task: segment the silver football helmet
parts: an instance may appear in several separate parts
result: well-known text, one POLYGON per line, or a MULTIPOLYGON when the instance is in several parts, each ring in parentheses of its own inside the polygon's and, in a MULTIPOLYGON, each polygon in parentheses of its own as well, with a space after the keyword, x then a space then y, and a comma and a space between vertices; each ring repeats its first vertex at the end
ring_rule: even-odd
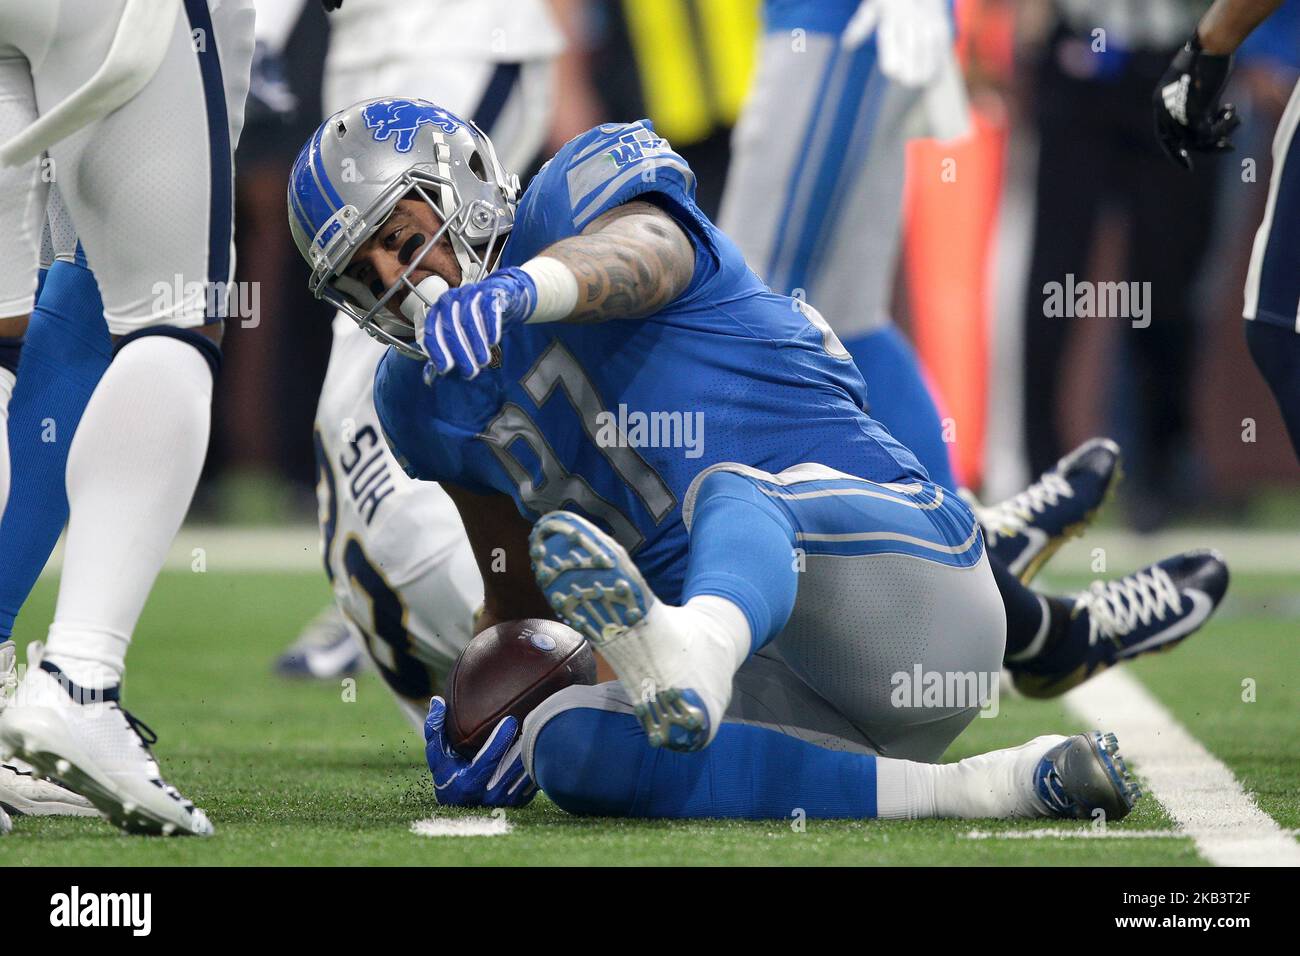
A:
POLYGON ((425 100, 387 98, 362 101, 329 117, 302 148, 292 168, 288 190, 289 223, 297 247, 311 268, 310 290, 346 313, 373 337, 413 357, 424 358, 414 342, 415 324, 389 310, 388 303, 404 287, 430 307, 431 303, 409 279, 425 255, 447 235, 462 270, 462 283, 476 282, 495 268, 513 224, 520 193, 519 177, 502 169, 490 140, 477 126, 425 100), (378 230, 399 202, 406 197, 421 199, 433 208, 443 225, 412 256, 401 276, 384 290, 371 288, 343 273, 357 250, 378 230))

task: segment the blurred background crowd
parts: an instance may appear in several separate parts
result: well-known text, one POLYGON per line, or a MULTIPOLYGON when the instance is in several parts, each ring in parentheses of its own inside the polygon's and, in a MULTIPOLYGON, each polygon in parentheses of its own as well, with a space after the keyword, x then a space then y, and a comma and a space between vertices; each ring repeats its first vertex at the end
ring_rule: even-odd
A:
MULTIPOLYGON (((955 157, 956 181, 908 182, 904 250, 897 272, 892 313, 913 338, 931 374, 942 412, 952 420, 957 474, 990 501, 1014 491, 1084 437, 1109 434, 1125 448, 1127 479, 1111 518, 1145 531, 1184 521, 1300 525, 1300 474, 1271 397, 1250 360, 1241 330, 1242 291, 1252 240, 1267 197, 1270 141, 1300 69, 1300 0, 1291 0, 1247 42, 1227 95, 1244 116, 1234 151, 1181 173, 1160 153, 1153 133, 1150 98, 1156 82, 1210 0, 958 0, 958 42, 975 117, 973 132, 960 143, 916 142, 916 160, 955 157), (1150 326, 1138 327, 1126 319, 1046 316, 1043 287, 1069 275, 1081 280, 1149 283, 1150 326)), ((312 416, 329 353, 331 313, 305 290, 307 273, 288 234, 284 196, 291 159, 321 119, 321 84, 331 25, 318 2, 259 0, 260 34, 265 36, 237 162, 237 280, 258 284, 258 320, 228 324, 223 380, 216 394, 213 441, 193 516, 222 521, 301 521, 315 516, 312 416)), ((556 88, 546 154, 596 123, 648 116, 695 168, 703 210, 716 213, 727 171, 731 131, 745 99, 762 21, 762 0, 548 0, 567 47, 555 65, 556 88)))

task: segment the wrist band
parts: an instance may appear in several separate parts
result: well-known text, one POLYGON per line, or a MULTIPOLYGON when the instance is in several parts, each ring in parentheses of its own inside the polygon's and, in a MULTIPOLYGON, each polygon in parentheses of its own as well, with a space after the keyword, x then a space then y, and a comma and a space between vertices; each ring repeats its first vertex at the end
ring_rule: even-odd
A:
POLYGON ((530 324, 559 321, 568 318, 576 308, 578 297, 578 286, 576 278, 568 267, 557 259, 545 256, 538 256, 524 263, 520 268, 531 277, 537 289, 537 302, 532 314, 526 321, 530 324))

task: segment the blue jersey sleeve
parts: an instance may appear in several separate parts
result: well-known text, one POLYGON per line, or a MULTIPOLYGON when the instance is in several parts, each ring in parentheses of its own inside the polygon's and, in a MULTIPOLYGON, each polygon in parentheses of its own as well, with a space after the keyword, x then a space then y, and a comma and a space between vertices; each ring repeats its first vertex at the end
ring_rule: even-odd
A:
POLYGON ((602 124, 568 142, 542 169, 526 191, 503 265, 519 265, 553 243, 578 234, 601 214, 635 199, 654 203, 673 216, 691 240, 698 254, 694 286, 716 270, 720 256, 716 229, 695 203, 696 179, 686 160, 672 149, 668 141, 656 133, 650 120, 644 119, 634 123, 602 124))
POLYGON ((480 494, 490 494, 496 491, 473 477, 473 469, 464 457, 474 448, 473 440, 479 429, 476 420, 494 400, 481 389, 475 390, 464 383, 450 382, 449 396, 458 400, 439 402, 439 390, 423 385, 421 365, 390 350, 380 362, 373 385, 373 399, 381 430, 396 460, 409 477, 420 480, 450 482, 480 494))

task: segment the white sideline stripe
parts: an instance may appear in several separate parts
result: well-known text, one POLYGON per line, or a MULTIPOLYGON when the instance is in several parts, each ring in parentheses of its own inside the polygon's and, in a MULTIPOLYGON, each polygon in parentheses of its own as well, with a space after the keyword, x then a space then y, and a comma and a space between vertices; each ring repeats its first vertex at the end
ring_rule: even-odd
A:
POLYGON ((1043 571, 1046 578, 1056 574, 1084 574, 1090 577, 1108 577, 1132 572, 1145 565, 1183 551, 1214 548, 1221 552, 1231 571, 1244 573, 1283 574, 1300 572, 1300 534, 1296 531, 1248 531, 1209 527, 1198 527, 1144 536, 1125 531, 1101 529, 1089 531, 1064 545, 1043 571), (1103 549, 1106 569, 1099 573, 1092 570, 1095 549, 1103 549))
POLYGON ((488 817, 430 818, 413 822, 410 827, 412 833, 420 836, 436 837, 499 836, 511 833, 512 825, 503 815, 488 817))
MULTIPOLYGON (((314 571, 324 575, 320 552, 319 532, 315 526, 307 524, 265 528, 252 527, 191 525, 183 528, 172 545, 164 565, 165 570, 192 571, 200 559, 207 572, 295 572, 314 571)), ((42 574, 54 574, 61 568, 64 542, 62 537, 42 574)))
POLYGON ((1158 800, 1179 827, 1171 833, 1192 838, 1199 852, 1207 861, 1220 866, 1300 866, 1300 843, 1259 808, 1226 766, 1197 741, 1138 680, 1120 668, 1113 668, 1068 693, 1063 700, 1090 727, 1115 732, 1123 756, 1134 763, 1151 796, 1158 800))
MULTIPOLYGON (((1050 590, 1050 578, 1057 574, 1110 577, 1131 572, 1142 566, 1181 551, 1213 546, 1223 552, 1232 572, 1271 574, 1300 573, 1300 550, 1297 532, 1247 532, 1205 528, 1143 536, 1120 531, 1095 530, 1065 545, 1046 568, 1044 588, 1050 590), (1104 549, 1107 569, 1101 574, 1092 572, 1093 549, 1104 549)), ((312 524, 272 527, 190 525, 183 528, 169 553, 165 567, 169 570, 190 570, 195 560, 194 548, 203 548, 207 570, 241 572, 274 571, 321 571, 318 531, 312 524)), ((44 571, 52 574, 62 566, 62 541, 44 571)))
MULTIPOLYGON (((1064 829, 1042 828, 1027 830, 993 831, 973 830, 964 835, 966 839, 977 840, 1000 839, 1014 840, 1067 839, 1085 840, 1094 839, 1187 839, 1190 835, 1181 829, 1155 830, 1151 829, 1143 830, 1103 829, 1088 826, 1081 829, 1064 829)), ((1284 830, 1283 833, 1293 836, 1300 835, 1300 830, 1284 830)))

